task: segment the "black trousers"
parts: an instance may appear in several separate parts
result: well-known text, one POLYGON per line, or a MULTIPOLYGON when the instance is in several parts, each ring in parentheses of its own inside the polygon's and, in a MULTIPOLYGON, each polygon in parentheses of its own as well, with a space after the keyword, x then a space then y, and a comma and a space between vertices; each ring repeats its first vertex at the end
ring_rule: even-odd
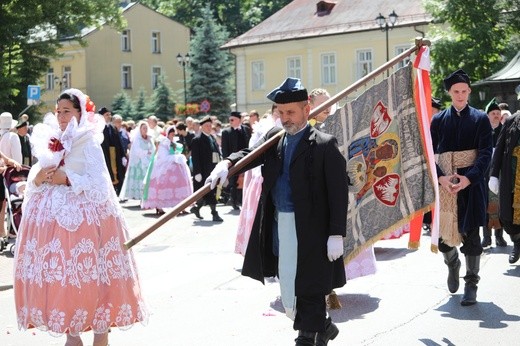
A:
MULTIPOLYGON (((462 253, 468 256, 479 256, 482 254, 483 250, 481 243, 481 240, 479 232, 479 227, 476 227, 469 230, 463 235, 462 240, 462 245, 460 249, 462 253)), ((443 253, 449 252, 453 247, 447 245, 443 242, 441 237, 439 240, 439 250, 443 253)))
MULTIPOLYGON (((201 207, 205 205, 217 205, 216 194, 217 189, 214 189, 209 192, 203 197, 197 201, 197 206, 201 207)), ((205 181, 207 177, 203 176, 201 182, 197 182, 194 178, 193 181, 194 191, 196 191, 201 188, 205 185, 205 181)))
POLYGON ((230 198, 234 206, 235 205, 241 204, 241 189, 238 189, 238 175, 233 175, 235 176, 230 177, 228 187, 230 195, 230 198))
POLYGON ((326 304, 324 295, 316 295, 312 296, 297 296, 296 303, 296 314, 294 322, 294 329, 297 330, 311 332, 324 332, 326 323, 326 304))

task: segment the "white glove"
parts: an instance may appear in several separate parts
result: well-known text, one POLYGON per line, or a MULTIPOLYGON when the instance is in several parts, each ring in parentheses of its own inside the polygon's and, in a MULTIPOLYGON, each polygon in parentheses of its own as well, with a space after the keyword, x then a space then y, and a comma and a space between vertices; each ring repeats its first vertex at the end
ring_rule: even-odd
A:
POLYGON ((491 176, 488 183, 488 186, 490 190, 491 191, 495 194, 498 194, 499 190, 499 182, 497 177, 495 177, 491 176))
POLYGON ((228 172, 228 165, 229 161, 228 160, 224 160, 224 161, 219 162, 212 171, 207 179, 206 178, 205 184, 210 183, 211 183, 211 189, 214 189, 217 185, 222 186, 225 182, 227 178, 228 172))
POLYGON ((122 157, 122 164, 125 168, 127 165, 128 161, 126 157, 122 157))
POLYGON ((198 174, 194 176, 194 178, 197 182, 201 182, 202 178, 202 175, 200 174, 198 174))
POLYGON ((336 236, 329 236, 327 243, 327 255, 330 262, 334 261, 343 255, 344 248, 343 245, 343 237, 338 235, 334 235, 336 236))

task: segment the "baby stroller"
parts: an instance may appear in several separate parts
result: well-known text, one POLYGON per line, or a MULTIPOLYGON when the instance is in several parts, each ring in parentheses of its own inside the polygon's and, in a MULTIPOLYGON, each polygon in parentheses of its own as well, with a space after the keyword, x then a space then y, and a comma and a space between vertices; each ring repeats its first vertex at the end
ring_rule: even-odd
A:
MULTIPOLYGON (((14 255, 15 247, 15 241, 22 215, 22 209, 23 197, 25 186, 30 169, 30 166, 22 166, 21 171, 16 171, 15 167, 7 167, 3 176, 5 188, 6 200, 6 230, 9 235, 5 238, 0 238, 0 253, 6 248, 9 247, 9 251, 14 255)), ((4 222, 1 219, 0 222, 4 222)))

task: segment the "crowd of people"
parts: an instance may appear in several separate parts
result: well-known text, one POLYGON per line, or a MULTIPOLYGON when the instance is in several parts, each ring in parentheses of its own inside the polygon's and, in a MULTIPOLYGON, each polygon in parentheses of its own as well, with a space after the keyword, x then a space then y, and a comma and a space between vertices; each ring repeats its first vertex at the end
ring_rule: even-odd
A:
MULTIPOLYGON (((57 335, 67 334, 67 345, 82 345, 81 332, 93 330, 95 345, 108 345, 108 330, 113 327, 125 328, 137 322, 146 323, 149 314, 141 295, 139 278, 131 251, 122 246, 128 235, 120 203, 136 199, 143 210, 154 210, 159 217, 207 183, 212 191, 181 213, 204 219, 202 207, 208 205, 211 211, 211 222, 224 222, 216 208, 218 203, 228 204, 240 214, 234 251, 244 256, 242 274, 263 282, 265 276, 279 276, 282 304, 297 333, 296 345, 325 345, 340 333, 327 312, 330 296, 350 278, 373 273, 376 269, 373 248, 367 249, 363 262, 371 264, 363 274, 343 265, 343 238, 345 234, 349 179, 346 160, 339 151, 334 137, 324 133, 322 123, 336 110, 333 105, 308 120, 311 110, 331 98, 325 89, 306 90, 299 79, 288 78, 267 96, 273 107, 261 116, 255 109, 248 112, 230 112, 226 125, 213 116, 162 121, 153 115, 134 123, 102 106, 98 111, 88 96, 76 89, 63 90, 57 101, 55 114, 48 113, 40 124, 30 125, 26 114, 17 121, 7 111, 0 115, 0 156, 3 170, 10 166, 17 171, 27 166, 30 170, 26 180, 10 188, 0 187, 0 218, 5 218, 5 192, 10 191, 24 196, 24 210, 17 237, 15 263, 15 299, 20 329, 39 328, 57 335), (228 180, 229 168, 282 130, 286 130, 277 144, 270 148, 228 180)), ((445 77, 444 86, 452 101, 445 110, 439 100, 432 98, 431 133, 440 190, 440 249, 448 269, 447 287, 452 294, 458 291, 460 266, 458 245, 465 258, 466 274, 461 306, 476 304, 481 252, 492 244, 493 229, 496 247, 508 246, 502 232, 509 234, 514 246, 508 263, 516 263, 520 257, 520 192, 516 190, 520 176, 517 168, 520 151, 520 115, 510 113, 506 104, 492 100, 482 111, 468 105, 471 88, 470 77, 460 69, 445 77)), ((4 223, 0 221, 0 237, 9 237, 4 223)))

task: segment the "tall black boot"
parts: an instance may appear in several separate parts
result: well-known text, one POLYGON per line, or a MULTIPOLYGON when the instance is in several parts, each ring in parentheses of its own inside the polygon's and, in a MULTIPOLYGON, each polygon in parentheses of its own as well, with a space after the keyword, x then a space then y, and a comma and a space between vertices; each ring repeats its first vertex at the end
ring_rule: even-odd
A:
POLYGON ((222 222, 223 220, 219 215, 217 211, 216 210, 216 205, 210 205, 211 211, 211 215, 212 213, 213 219, 211 219, 215 222, 222 222))
POLYGON ((316 346, 325 346, 327 345, 329 340, 334 340, 337 336, 339 334, 339 330, 337 326, 333 323, 332 322, 330 317, 329 317, 326 322, 326 329, 324 332, 320 332, 317 334, 316 341, 316 346))
POLYGON ((466 262, 466 276, 464 277, 465 283, 464 294, 461 301, 461 306, 468 306, 477 303, 476 296, 477 298, 477 285, 480 278, 478 274, 480 266, 480 256, 465 256, 466 262))
POLYGON ((485 226, 483 226, 483 237, 481 242, 481 246, 484 248, 491 246, 492 239, 491 238, 491 229, 485 226))
POLYGON ((447 285, 450 293, 456 293, 459 287, 459 274, 461 263, 459 259, 458 252, 456 248, 452 248, 449 252, 443 254, 445 263, 448 267, 449 272, 447 281, 447 285))
POLYGON ((495 229, 495 240, 496 246, 501 247, 505 247, 508 245, 504 238, 503 237, 503 229, 501 228, 497 229, 495 229))
POLYGON ((295 346, 315 346, 317 332, 313 332, 299 331, 298 336, 295 340, 296 343, 295 346))

